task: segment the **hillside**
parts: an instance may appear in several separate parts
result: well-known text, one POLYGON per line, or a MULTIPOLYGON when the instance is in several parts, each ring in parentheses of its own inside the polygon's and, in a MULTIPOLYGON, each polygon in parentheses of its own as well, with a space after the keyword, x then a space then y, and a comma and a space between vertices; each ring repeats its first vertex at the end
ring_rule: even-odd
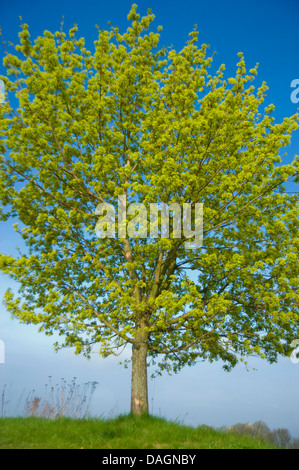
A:
POLYGON ((85 419, 57 418, 53 420, 35 417, 19 418, 0 418, 0 449, 7 449, 275 449, 273 445, 265 441, 252 437, 241 435, 231 432, 216 430, 207 426, 201 426, 194 428, 160 418, 149 416, 143 416, 139 418, 128 415, 108 420, 91 418, 85 419))

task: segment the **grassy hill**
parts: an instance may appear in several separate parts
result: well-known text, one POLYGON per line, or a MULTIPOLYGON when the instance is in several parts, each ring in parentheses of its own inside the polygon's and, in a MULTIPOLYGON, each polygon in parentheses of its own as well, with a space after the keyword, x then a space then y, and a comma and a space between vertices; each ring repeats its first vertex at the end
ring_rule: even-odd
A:
POLYGON ((135 449, 276 449, 273 445, 268 442, 256 438, 218 430, 205 426, 194 428, 160 418, 149 416, 135 417, 131 415, 127 415, 108 420, 95 418, 85 419, 57 418, 53 420, 35 417, 15 418, 0 418, 0 449, 7 449, 135 449))

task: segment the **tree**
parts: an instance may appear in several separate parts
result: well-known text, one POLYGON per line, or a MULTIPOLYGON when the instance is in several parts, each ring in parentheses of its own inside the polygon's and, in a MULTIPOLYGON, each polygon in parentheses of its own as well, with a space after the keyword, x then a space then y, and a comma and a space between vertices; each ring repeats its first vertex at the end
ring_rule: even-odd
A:
POLYGON ((151 11, 141 18, 134 4, 127 18, 132 23, 122 35, 117 27, 99 30, 93 53, 86 49, 84 38, 77 38, 77 25, 66 34, 63 29, 54 33, 46 31, 32 43, 27 24, 21 24, 20 43, 10 52, 6 49, 4 61, 8 73, 1 77, 5 85, 6 99, 1 108, 1 219, 17 218, 16 230, 26 243, 27 251, 17 257, 4 253, 0 259, 1 270, 20 283, 19 295, 6 291, 5 307, 22 322, 36 324, 47 334, 58 332, 64 339, 56 348, 72 346, 88 356, 95 344, 103 357, 117 353, 127 346, 132 348, 132 385, 131 412, 148 413, 147 365, 154 364, 158 373, 167 370, 179 371, 184 365, 192 365, 201 360, 221 360, 226 371, 253 353, 273 363, 279 355, 291 355, 290 343, 298 337, 298 196, 285 193, 287 180, 298 177, 298 156, 289 164, 282 163, 281 148, 289 144, 292 132, 298 127, 298 115, 286 118, 279 124, 274 122, 272 104, 261 110, 267 89, 264 82, 257 88, 251 84, 257 73, 257 66, 247 72, 243 54, 239 53, 235 77, 224 79, 225 65, 213 71, 213 55, 209 57, 207 44, 199 46, 196 27, 180 52, 164 47, 158 48, 160 32, 149 32, 154 16, 151 11), (141 206, 148 212, 151 203, 189 207, 189 235, 175 236, 174 225, 185 221, 186 217, 172 218, 168 237, 145 235, 141 206), (204 204, 203 246, 190 247, 190 236, 196 228, 195 211, 197 204, 204 204), (132 207, 126 223, 133 224, 133 237, 124 232, 123 217, 113 217, 108 209, 114 208, 117 215, 119 201, 132 207), (108 235, 103 239, 95 232, 96 225, 108 235), (113 227, 121 236, 107 237, 113 227), (98 208, 100 204, 110 204, 106 212, 98 208))
POLYGON ((267 440, 273 444, 278 447, 285 448, 298 448, 298 439, 292 439, 292 438, 289 432, 286 428, 279 428, 272 430, 262 421, 258 421, 254 423, 238 423, 235 425, 229 427, 227 431, 236 433, 242 435, 246 434, 267 440))
POLYGON ((296 438, 292 439, 292 440, 289 446, 290 449, 299 449, 299 438, 296 438))
POLYGON ((277 443, 272 441, 274 440, 273 433, 268 426, 262 421, 258 421, 254 423, 238 423, 228 428, 228 431, 236 433, 240 435, 246 435, 255 436, 259 438, 262 438, 275 444, 277 443))
POLYGON ((270 438, 271 442, 272 442, 279 447, 284 448, 289 448, 292 443, 292 439, 290 434, 288 430, 285 428, 277 428, 279 429, 274 429, 270 434, 270 438))

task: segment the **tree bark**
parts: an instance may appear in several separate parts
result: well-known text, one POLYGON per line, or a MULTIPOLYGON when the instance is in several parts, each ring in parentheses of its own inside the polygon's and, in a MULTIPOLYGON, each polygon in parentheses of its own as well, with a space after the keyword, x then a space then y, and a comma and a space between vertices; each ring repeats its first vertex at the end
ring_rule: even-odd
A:
POLYGON ((137 415, 148 414, 148 393, 147 370, 147 341, 144 337, 142 341, 137 341, 133 344, 132 351, 132 370, 131 393, 131 413, 137 415))

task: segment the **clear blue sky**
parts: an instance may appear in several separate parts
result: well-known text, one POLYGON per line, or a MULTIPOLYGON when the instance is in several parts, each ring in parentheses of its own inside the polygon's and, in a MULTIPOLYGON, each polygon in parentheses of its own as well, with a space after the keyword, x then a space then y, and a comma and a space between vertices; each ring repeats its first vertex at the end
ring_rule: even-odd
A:
MULTIPOLYGON (((211 44, 211 51, 217 51, 216 64, 226 63, 228 74, 233 74, 238 59, 237 52, 242 51, 249 69, 259 62, 258 84, 265 80, 269 87, 267 101, 276 105, 275 116, 277 121, 296 112, 298 105, 291 102, 291 81, 299 78, 298 28, 299 0, 215 0, 211 2, 199 0, 137 0, 139 13, 145 14, 150 7, 156 16, 155 25, 162 25, 161 44, 166 46, 173 45, 178 51, 183 47, 194 24, 198 25, 200 42, 211 44)), ((248 361, 251 368, 248 372, 240 365, 228 374, 222 371, 221 363, 211 364, 200 363, 176 375, 159 377, 149 383, 150 412, 173 419, 177 418, 194 425, 205 423, 214 426, 229 425, 239 422, 265 421, 271 428, 287 427, 293 436, 299 436, 299 364, 292 363, 289 359, 282 358, 274 366, 257 359, 248 361)), ((42 392, 49 376, 58 382, 63 376, 68 382, 76 375, 78 383, 95 380, 99 382, 93 402, 92 413, 105 415, 129 411, 130 397, 130 370, 118 365, 118 359, 100 359, 95 353, 91 361, 74 355, 72 350, 53 353, 53 338, 45 337, 32 326, 18 325, 0 304, 0 338, 6 342, 6 364, 0 364, 0 393, 6 383, 12 411, 23 389, 29 391, 33 388, 42 392)), ((35 0, 19 1, 1 0, 0 11, 0 24, 6 41, 16 42, 20 24, 19 15, 29 25, 32 39, 41 34, 45 29, 55 31, 60 28, 61 16, 65 17, 65 28, 78 24, 81 35, 85 37, 90 48, 96 38, 96 23, 102 28, 108 28, 108 21, 124 30, 128 24, 126 17, 133 1, 121 0, 84 0, 56 0, 46 3, 35 0)), ((16 245, 22 246, 22 242, 15 237, 10 223, 0 225, 0 252, 14 253, 16 245)), ((299 134, 297 131, 288 150, 289 158, 299 152, 299 134)), ((8 278, 0 275, 0 298, 7 287, 17 288, 8 278)), ((4 70, 0 63, 0 74, 4 70)), ((295 186, 290 186, 290 190, 296 190, 295 186)))

